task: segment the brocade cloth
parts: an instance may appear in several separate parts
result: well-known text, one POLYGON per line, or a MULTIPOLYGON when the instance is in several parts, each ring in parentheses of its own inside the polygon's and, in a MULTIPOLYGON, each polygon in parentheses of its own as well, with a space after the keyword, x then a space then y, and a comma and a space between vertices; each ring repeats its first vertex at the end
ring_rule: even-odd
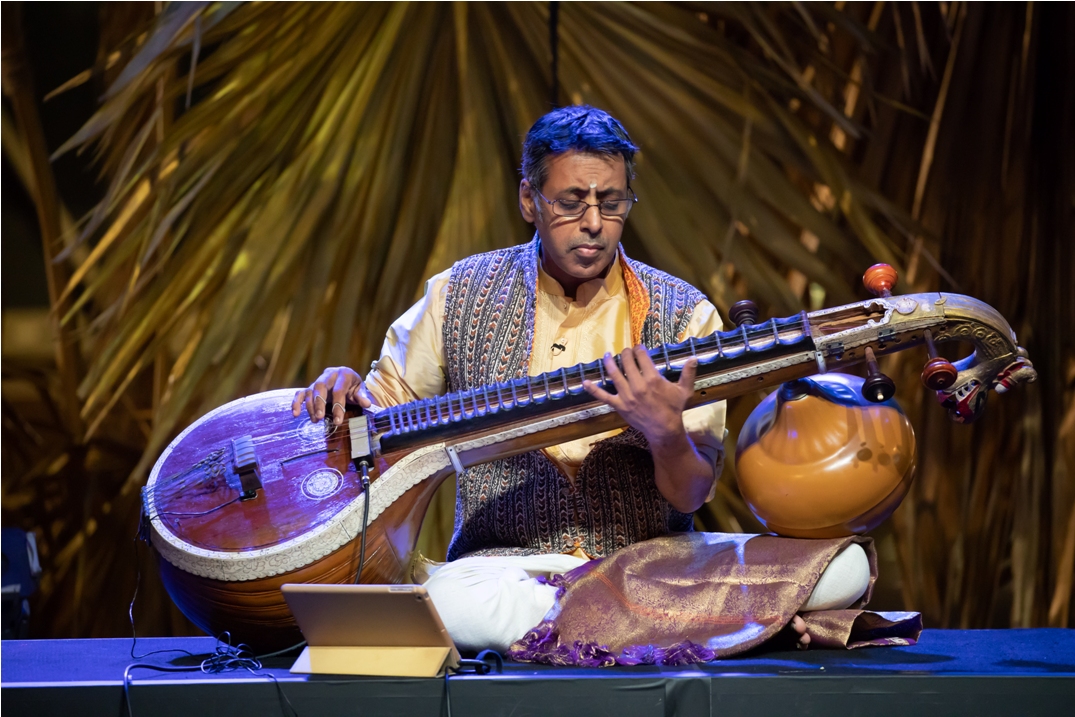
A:
POLYGON ((863 610, 872 593, 877 574, 876 555, 872 539, 858 536, 835 539, 797 539, 766 535, 710 533, 682 533, 637 543, 550 580, 561 589, 557 604, 544 621, 511 646, 507 654, 515 660, 556 665, 595 666, 649 664, 684 665, 731 656, 761 645, 786 627, 810 595, 827 565, 845 546, 857 541, 867 550, 871 576, 866 593, 849 609, 802 613, 813 646, 855 648, 870 645, 914 645, 922 628, 919 613, 878 613, 863 610))

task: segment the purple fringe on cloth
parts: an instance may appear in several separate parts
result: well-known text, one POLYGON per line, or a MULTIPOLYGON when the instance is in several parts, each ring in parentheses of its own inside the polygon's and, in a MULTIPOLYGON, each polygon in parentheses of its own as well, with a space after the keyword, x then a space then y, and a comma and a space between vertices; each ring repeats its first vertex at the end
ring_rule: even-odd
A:
POLYGON ((876 613, 864 610, 876 578, 876 556, 871 539, 858 537, 808 540, 762 535, 687 533, 662 537, 628 546, 607 557, 541 580, 557 589, 556 604, 543 621, 508 648, 507 655, 514 660, 566 666, 658 665, 680 666, 720 659, 745 652, 778 635, 799 611, 831 559, 852 542, 860 543, 867 552, 872 577, 864 595, 848 609, 802 613, 812 645, 842 649, 873 645, 913 645, 922 629, 918 613, 876 613))
POLYGON ((536 579, 538 583, 546 584, 558 589, 554 598, 558 601, 562 598, 570 583, 563 574, 558 573, 547 577, 539 575, 536 579))
POLYGON ((605 646, 577 641, 570 646, 561 644, 553 622, 543 621, 510 647, 507 654, 509 658, 522 662, 540 663, 561 666, 602 667, 617 665, 650 665, 681 666, 711 661, 716 657, 714 651, 688 640, 684 642, 664 648, 653 645, 632 645, 615 654, 605 646))

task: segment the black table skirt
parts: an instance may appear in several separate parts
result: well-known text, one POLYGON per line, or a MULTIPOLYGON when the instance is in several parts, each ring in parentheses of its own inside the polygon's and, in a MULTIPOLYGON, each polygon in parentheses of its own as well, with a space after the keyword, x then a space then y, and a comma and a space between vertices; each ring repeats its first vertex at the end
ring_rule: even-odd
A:
MULTIPOLYGON (((926 630, 916 646, 867 648, 851 651, 809 650, 771 650, 686 668, 641 666, 592 669, 558 668, 506 662, 502 675, 456 675, 447 680, 309 676, 289 674, 291 659, 270 658, 256 675, 244 670, 212 674, 131 669, 130 700, 134 716, 243 715, 390 715, 394 716, 571 715, 715 715, 827 715, 877 717, 885 715, 1061 715, 1075 712, 1075 631, 1058 629, 1014 629, 1010 630, 926 630)), ((6 641, 2 643, 2 710, 7 715, 124 715, 123 674, 133 662, 176 668, 199 662, 176 651, 132 659, 130 639, 6 641)), ((141 638, 136 647, 138 656, 151 651, 182 649, 203 656, 215 648, 213 638, 141 638)))

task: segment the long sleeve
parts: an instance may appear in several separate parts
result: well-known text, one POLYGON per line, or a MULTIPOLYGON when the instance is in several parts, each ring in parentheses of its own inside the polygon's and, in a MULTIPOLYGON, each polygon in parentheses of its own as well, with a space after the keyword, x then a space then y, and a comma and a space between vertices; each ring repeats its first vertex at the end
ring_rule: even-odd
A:
MULTIPOLYGON (((726 409, 726 401, 721 401, 689 409, 683 413, 685 427, 697 449, 713 463, 715 477, 719 477, 723 465, 724 451, 723 444, 725 431, 726 409)), ((686 330, 679 340, 685 340, 689 337, 700 338, 706 337, 721 329, 723 324, 715 307, 708 301, 702 301, 696 307, 686 330)))
POLYGON ((387 333, 380 355, 365 378, 368 395, 377 407, 386 407, 443 394, 446 388, 443 352, 443 318, 450 269, 433 277, 427 282, 424 296, 392 324, 387 333))

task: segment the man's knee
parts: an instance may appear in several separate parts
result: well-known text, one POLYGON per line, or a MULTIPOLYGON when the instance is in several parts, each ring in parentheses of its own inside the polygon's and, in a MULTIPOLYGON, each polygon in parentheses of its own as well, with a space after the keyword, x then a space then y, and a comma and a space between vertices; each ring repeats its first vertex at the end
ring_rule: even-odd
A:
POLYGON ((850 607, 864 594, 869 584, 870 570, 868 558, 863 548, 858 543, 852 543, 833 558, 820 577, 812 593, 800 611, 836 610, 850 607))
POLYGON ((500 564, 493 558, 465 558, 440 567, 424 585, 449 633, 459 648, 466 650, 494 649, 502 651, 541 621, 555 601, 556 588, 539 582, 520 567, 500 564))

